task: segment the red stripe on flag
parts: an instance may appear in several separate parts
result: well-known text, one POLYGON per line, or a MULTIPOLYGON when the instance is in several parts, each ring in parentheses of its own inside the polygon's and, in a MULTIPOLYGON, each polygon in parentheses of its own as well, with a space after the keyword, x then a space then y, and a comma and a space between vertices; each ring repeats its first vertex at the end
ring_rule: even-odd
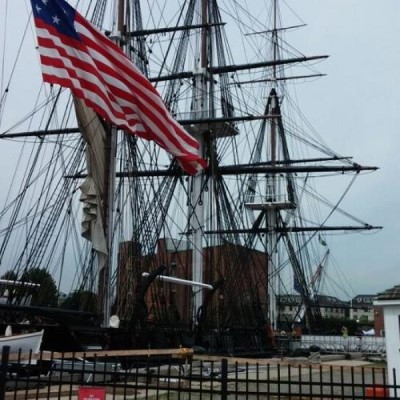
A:
POLYGON ((157 91, 153 86, 130 61, 115 44, 102 34, 81 16, 77 12, 75 20, 75 26, 86 34, 80 33, 81 41, 62 34, 56 29, 45 23, 39 18, 35 18, 38 35, 39 50, 42 49, 41 59, 44 81, 69 88, 78 97, 84 100, 87 106, 92 108, 105 119, 130 132, 144 138, 153 140, 172 155, 176 157, 186 171, 191 174, 206 166, 206 162, 198 155, 199 143, 176 122, 169 113, 157 91), (138 129, 138 124, 145 129, 138 129))

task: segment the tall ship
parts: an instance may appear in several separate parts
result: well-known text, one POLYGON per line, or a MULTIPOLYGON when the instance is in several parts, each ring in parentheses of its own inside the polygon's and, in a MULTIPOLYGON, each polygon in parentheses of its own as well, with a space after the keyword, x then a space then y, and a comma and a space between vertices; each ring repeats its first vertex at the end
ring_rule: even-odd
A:
POLYGON ((3 278, 33 283, 38 277, 53 278, 57 291, 68 293, 77 300, 62 308, 45 297, 45 285, 39 290, 6 288, 8 296, 0 307, 2 322, 20 324, 23 317, 32 326, 45 325, 44 347, 58 350, 63 346, 76 349, 97 345, 106 348, 156 348, 198 345, 210 352, 249 353, 274 349, 274 333, 300 323, 309 332, 317 332, 321 317, 318 305, 318 286, 327 255, 328 233, 380 229, 352 216, 341 208, 341 202, 356 178, 377 168, 363 165, 332 150, 305 119, 292 91, 294 85, 324 76, 316 67, 327 55, 304 55, 289 45, 291 35, 304 28, 302 23, 282 24, 283 8, 278 0, 244 2, 208 0, 167 1, 115 0, 69 1, 70 5, 118 46, 156 88, 171 116, 199 143, 199 156, 206 161, 206 167, 194 174, 187 173, 178 161, 153 141, 146 140, 104 120, 97 112, 60 85, 43 83, 32 9, 20 9, 16 2, 3 6, 11 34, 4 37, 1 73, 0 132, 2 157, 10 158, 1 196, 0 229, 0 274, 3 278), (279 319, 279 297, 295 290, 301 297, 295 322, 279 319), (331 202, 324 194, 329 178, 344 180, 344 190, 331 202), (51 340, 62 332, 70 336, 65 341, 51 340))

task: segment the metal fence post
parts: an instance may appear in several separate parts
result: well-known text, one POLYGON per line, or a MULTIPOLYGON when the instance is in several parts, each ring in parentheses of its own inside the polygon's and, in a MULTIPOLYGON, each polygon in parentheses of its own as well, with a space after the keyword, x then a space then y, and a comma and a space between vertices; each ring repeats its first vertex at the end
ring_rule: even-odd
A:
POLYGON ((221 361, 221 400, 227 400, 227 385, 228 381, 227 377, 228 373, 228 362, 226 358, 223 358, 221 361))
POLYGON ((7 378, 7 373, 8 365, 10 350, 10 346, 3 346, 2 348, 2 352, 0 370, 0 400, 4 400, 5 399, 5 395, 7 378))

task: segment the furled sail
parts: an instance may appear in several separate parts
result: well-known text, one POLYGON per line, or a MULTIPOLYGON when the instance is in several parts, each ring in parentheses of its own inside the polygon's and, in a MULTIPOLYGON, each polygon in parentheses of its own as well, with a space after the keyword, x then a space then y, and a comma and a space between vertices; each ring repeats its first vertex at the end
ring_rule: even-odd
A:
POLYGON ((105 128, 97 114, 91 109, 85 106, 82 100, 74 98, 75 108, 79 127, 86 143, 87 176, 80 187, 81 191, 80 199, 83 204, 83 214, 81 226, 81 233, 83 237, 92 242, 93 248, 97 251, 104 254, 108 253, 104 227, 105 227, 104 216, 102 209, 106 192, 105 187, 105 164, 106 160, 105 151, 105 147, 107 133, 105 128))

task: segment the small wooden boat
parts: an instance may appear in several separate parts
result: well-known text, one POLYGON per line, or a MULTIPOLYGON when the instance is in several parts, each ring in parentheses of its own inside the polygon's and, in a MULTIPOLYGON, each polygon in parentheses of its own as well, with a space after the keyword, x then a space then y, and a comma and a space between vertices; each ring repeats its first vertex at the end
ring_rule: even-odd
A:
POLYGON ((42 341, 44 330, 30 333, 20 334, 12 334, 7 336, 0 337, 0 349, 2 350, 4 346, 10 346, 10 353, 16 353, 20 351, 23 353, 27 353, 31 351, 34 353, 39 353, 42 341))

